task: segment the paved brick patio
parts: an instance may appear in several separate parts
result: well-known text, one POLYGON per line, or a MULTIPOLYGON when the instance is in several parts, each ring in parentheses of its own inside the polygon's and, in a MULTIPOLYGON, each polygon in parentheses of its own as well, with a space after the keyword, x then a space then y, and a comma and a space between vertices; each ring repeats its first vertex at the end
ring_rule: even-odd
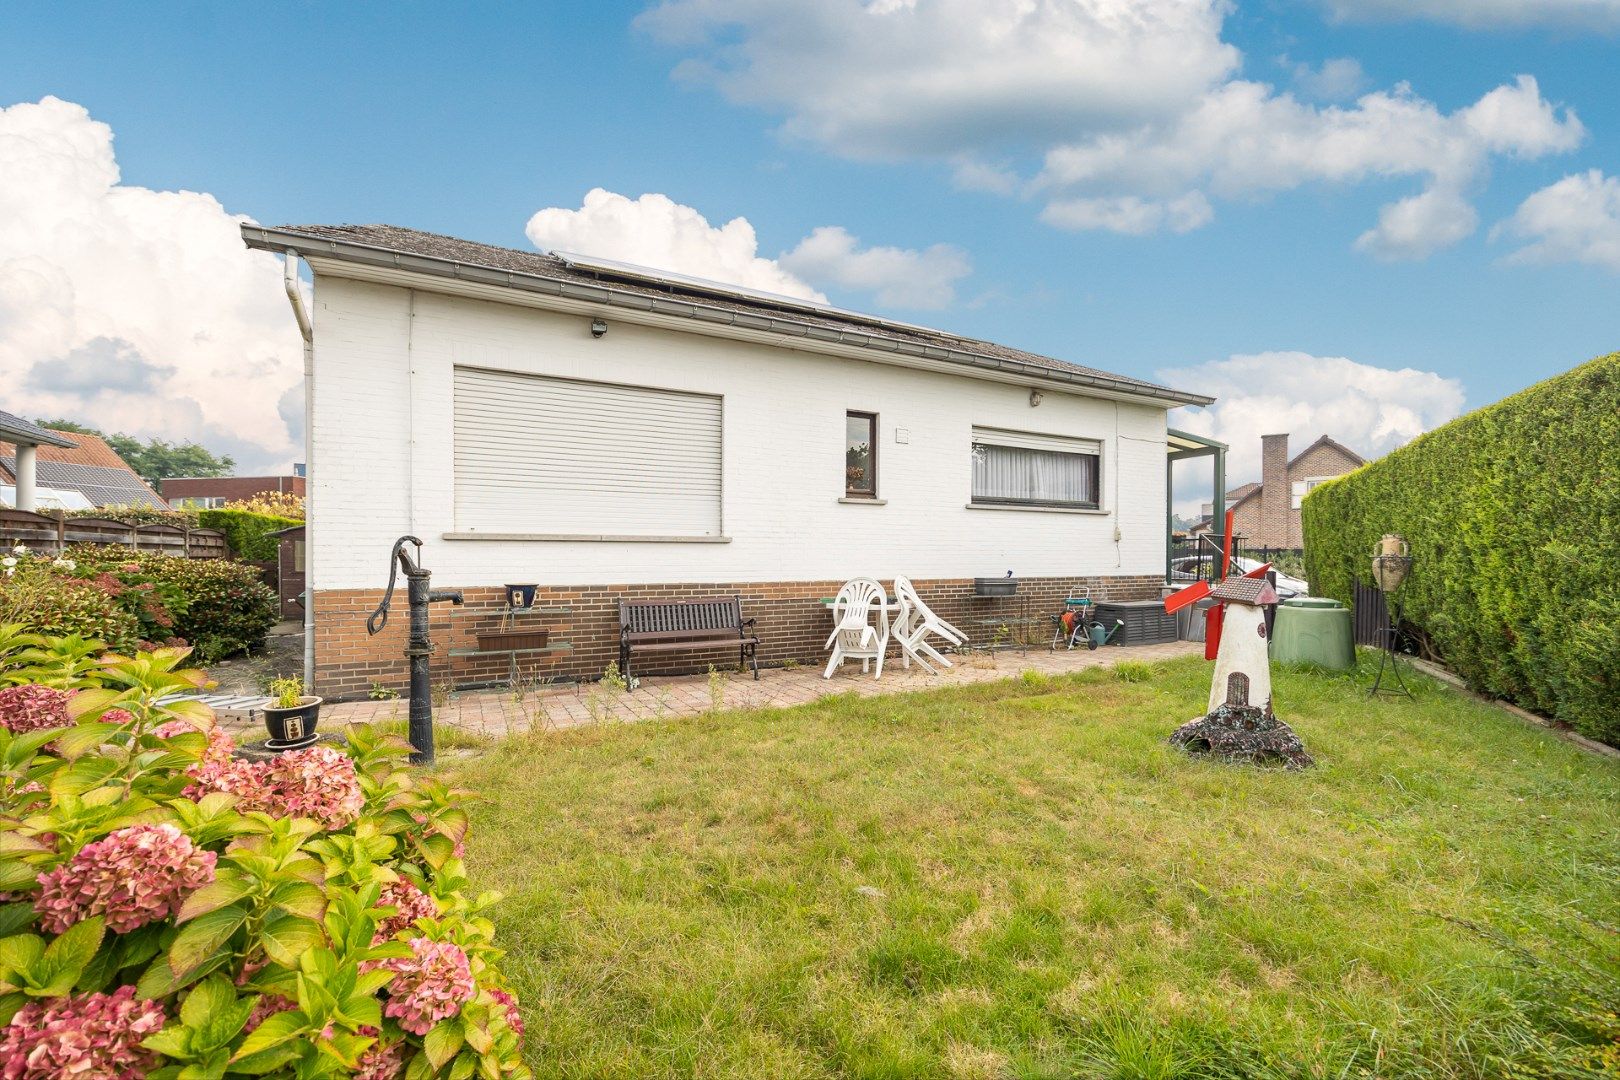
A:
MULTIPOLYGON (((1025 652, 980 653, 954 658, 956 666, 932 676, 915 666, 906 671, 897 660, 887 661, 881 681, 861 674, 858 663, 848 663, 828 681, 821 678, 821 667, 764 668, 757 683, 746 673, 720 672, 712 689, 709 675, 646 677, 634 691, 615 691, 597 684, 537 688, 520 694, 503 689, 456 693, 435 709, 435 722, 490 736, 569 728, 596 722, 619 722, 695 715, 716 707, 792 706, 811 702, 825 695, 851 692, 865 696, 932 689, 1018 677, 1024 671, 1061 674, 1129 659, 1154 661, 1201 652, 1201 642, 1181 642, 1139 647, 1108 647, 1095 651, 1056 651, 1035 647, 1025 652)), ((321 716, 322 728, 330 731, 350 722, 406 718, 408 705, 404 700, 347 702, 324 706, 321 716)), ((245 716, 221 716, 230 727, 246 727, 245 716)))

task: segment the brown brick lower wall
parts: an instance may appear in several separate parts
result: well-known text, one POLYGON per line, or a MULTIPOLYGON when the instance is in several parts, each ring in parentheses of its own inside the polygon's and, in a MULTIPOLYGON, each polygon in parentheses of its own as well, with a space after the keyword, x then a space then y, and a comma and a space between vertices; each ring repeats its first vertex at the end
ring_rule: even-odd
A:
MULTIPOLYGON (((825 664, 824 643, 832 625, 820 598, 835 595, 841 581, 713 584, 620 584, 540 588, 535 607, 567 607, 566 613, 528 615, 517 621, 520 628, 549 628, 553 641, 568 641, 573 651, 519 658, 522 675, 562 680, 593 678, 618 659, 618 600, 682 599, 739 595, 745 618, 756 618, 763 666, 791 660, 809 664, 825 664)), ((366 619, 381 598, 381 590, 319 590, 314 593, 316 692, 331 697, 363 696, 375 683, 397 690, 406 689, 405 638, 409 615, 401 586, 387 628, 375 637, 367 636, 366 619)), ((1027 632, 1044 646, 1052 631, 1046 617, 1061 608, 1062 600, 1087 588, 1098 602, 1149 599, 1161 596, 1162 579, 1152 576, 1022 579, 1017 597, 974 599, 971 579, 916 580, 914 586, 935 612, 967 633, 976 645, 1019 637, 1018 619, 1025 610, 1037 623, 1027 632)), ((449 656, 449 650, 476 649, 476 632, 501 628, 504 591, 496 586, 465 589, 466 607, 434 604, 431 630, 436 651, 433 663, 433 682, 461 685, 507 679, 507 657, 449 656)), ((734 647, 635 656, 636 675, 687 673, 736 664, 734 647)), ((434 582, 435 587, 454 588, 453 582, 434 582)))

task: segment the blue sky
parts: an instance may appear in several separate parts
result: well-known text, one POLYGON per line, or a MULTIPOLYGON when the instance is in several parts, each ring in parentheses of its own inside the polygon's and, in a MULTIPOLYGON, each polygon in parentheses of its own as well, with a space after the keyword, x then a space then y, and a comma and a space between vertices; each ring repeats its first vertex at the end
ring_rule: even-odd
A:
MULTIPOLYGON (((524 224, 543 207, 577 212, 588 190, 663 195, 718 225, 740 216, 754 227, 760 257, 774 260, 823 226, 843 229, 850 242, 819 259, 807 248, 783 265, 832 300, 1140 376, 1171 372, 1229 396, 1248 379, 1291 397, 1279 411, 1297 431, 1385 444, 1620 346, 1620 262, 1602 245, 1611 222, 1587 206, 1565 222, 1560 191, 1542 198, 1539 232, 1492 236, 1536 192, 1595 169, 1601 184, 1620 174, 1620 8, 1550 0, 1528 19, 1502 16, 1493 1, 1421 0, 1427 19, 1388 18, 1387 0, 1247 3, 1123 44, 1157 56, 1077 88, 1062 81, 1062 64, 1095 64, 1097 54, 1056 59, 1051 86, 1020 86, 1017 40, 1003 58, 934 27, 899 33, 900 46, 875 54, 841 39, 840 20, 921 18, 930 2, 805 5, 815 16, 749 0, 677 1, 648 17, 646 4, 544 4, 513 12, 494 5, 10 5, 0 19, 0 107, 60 97, 111 129, 122 186, 210 194, 226 211, 266 222, 389 222, 511 246, 531 246, 524 224), (1177 116, 1238 80, 1303 108, 1300 138, 1311 138, 1325 108, 1355 109, 1358 94, 1408 92, 1447 117, 1524 74, 1534 77, 1547 131, 1502 150, 1458 147, 1467 163, 1437 182, 1427 166, 1354 165, 1324 180, 1308 162, 1241 178, 1246 154, 1211 165, 1171 129, 1177 116), (1437 184, 1476 221, 1462 238, 1396 261, 1355 245, 1388 205, 1437 184), (883 291, 883 267, 848 258, 873 247, 939 255, 941 283, 923 306, 883 291), (1138 136, 1127 166, 1074 183, 1051 180, 1053 148, 1138 136), (830 103, 827 70, 845 63, 852 81, 875 78, 876 120, 844 123, 868 102, 830 103), (1370 398, 1369 410, 1334 420, 1331 381, 1342 376, 1370 398), (969 158, 1002 171, 1001 191, 965 189, 959 165, 969 158), (1096 225, 1126 205, 1171 223, 1152 231, 1096 225), (964 100, 1006 100, 1005 111, 952 124, 964 100), (1091 227, 1056 227, 1053 204, 1074 201, 1091 227), (1359 373, 1359 367, 1432 373, 1421 385, 1359 373), (1415 415, 1392 421, 1375 413, 1411 393, 1415 415), (908 97, 906 71, 917 79, 961 84, 908 97), (1178 82, 1176 49, 1205 74, 1178 82), (693 62, 717 64, 731 75, 692 76, 693 62), (1186 232, 1176 226, 1171 205, 1192 206, 1186 232), (1310 367, 1319 358, 1347 358, 1356 368, 1310 367), (1539 240, 1535 260, 1508 256, 1539 240), (1145 115, 1158 134, 1132 134, 1145 115), (806 43, 773 55, 770 42, 806 43), (1233 367, 1230 357, 1274 357, 1233 367)), ((126 426, 209 437, 250 421, 219 412, 201 381, 173 419, 156 405, 126 426)), ((154 371, 193 363, 103 312, 60 339, 81 351, 92 337, 134 342, 154 371)), ((1095 0, 1092 9, 1183 19, 1198 0, 1095 0)), ((1243 411, 1202 421, 1226 438, 1267 423, 1264 393, 1243 411)), ((269 438, 235 446, 240 457, 271 459, 284 452, 269 438)), ((73 387, 40 385, 36 408, 70 404, 73 387)), ((593 240, 596 221, 557 218, 571 238, 593 240)), ((26 133, 0 139, 0 169, 26 133)), ((8 250, 0 229, 0 260, 50 253, 8 250)))

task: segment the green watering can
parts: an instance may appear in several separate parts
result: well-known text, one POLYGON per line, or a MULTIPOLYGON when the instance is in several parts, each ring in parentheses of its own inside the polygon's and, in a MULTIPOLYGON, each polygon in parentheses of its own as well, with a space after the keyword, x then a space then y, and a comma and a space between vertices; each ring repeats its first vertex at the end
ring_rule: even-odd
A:
POLYGON ((1121 618, 1110 628, 1097 623, 1091 626, 1089 632, 1091 649, 1095 649, 1107 644, 1118 631, 1125 625, 1121 618))

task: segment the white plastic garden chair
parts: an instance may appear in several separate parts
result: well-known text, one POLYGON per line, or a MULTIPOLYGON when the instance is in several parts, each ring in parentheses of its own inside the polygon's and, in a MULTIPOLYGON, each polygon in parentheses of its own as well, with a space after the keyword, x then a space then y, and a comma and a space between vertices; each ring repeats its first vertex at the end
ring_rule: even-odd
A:
POLYGON ((908 578, 898 575, 893 582, 900 613, 895 621, 894 632, 900 646, 902 663, 907 667, 913 658, 927 671, 935 673, 927 658, 931 658, 946 667, 953 666, 950 661, 928 642, 929 636, 937 636, 953 647, 967 643, 967 636, 951 624, 938 617, 921 598, 908 578))
POLYGON ((824 647, 833 651, 824 673, 824 679, 830 679, 834 671, 846 660, 860 659, 864 675, 874 660, 876 665, 875 678, 880 678, 889 638, 889 626, 886 613, 887 596, 880 582, 870 578, 855 578, 843 584, 832 605, 834 628, 824 647))

